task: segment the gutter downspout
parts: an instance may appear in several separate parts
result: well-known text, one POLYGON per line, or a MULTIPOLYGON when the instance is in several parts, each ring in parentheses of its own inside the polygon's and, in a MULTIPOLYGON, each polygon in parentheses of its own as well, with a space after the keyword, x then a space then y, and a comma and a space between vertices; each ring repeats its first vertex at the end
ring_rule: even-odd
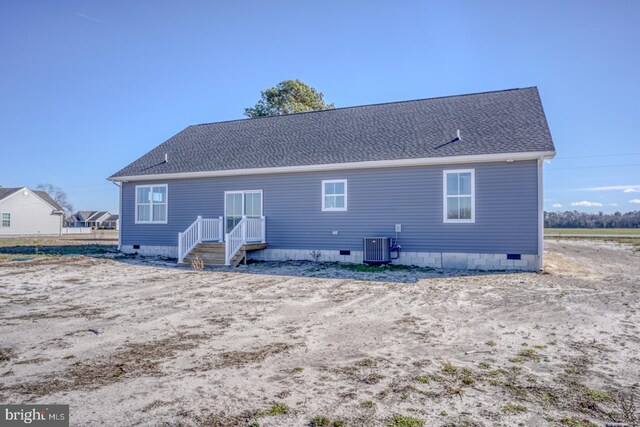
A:
POLYGON ((117 246, 118 251, 121 251, 122 242, 122 238, 121 234, 122 232, 121 228, 122 220, 121 222, 122 216, 122 184, 119 185, 117 182, 113 181, 110 181, 119 188, 119 209, 118 207, 119 216, 118 220, 116 223, 118 231, 118 248, 117 246))
POLYGON ((538 229, 538 271, 542 271, 544 267, 543 259, 544 251, 544 222, 543 189, 543 173, 544 157, 540 156, 538 159, 538 229))

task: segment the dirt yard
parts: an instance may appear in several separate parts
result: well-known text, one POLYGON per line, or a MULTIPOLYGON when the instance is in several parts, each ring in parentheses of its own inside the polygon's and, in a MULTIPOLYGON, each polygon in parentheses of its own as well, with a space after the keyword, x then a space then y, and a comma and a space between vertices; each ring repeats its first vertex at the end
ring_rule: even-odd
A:
POLYGON ((72 425, 251 426, 545 426, 592 426, 612 422, 640 424, 640 254, 628 246, 602 241, 547 241, 546 273, 460 275, 445 271, 401 269, 378 273, 312 263, 251 265, 234 270, 190 271, 170 264, 108 254, 90 256, 45 256, 30 261, 0 263, 0 403, 70 403, 72 425))

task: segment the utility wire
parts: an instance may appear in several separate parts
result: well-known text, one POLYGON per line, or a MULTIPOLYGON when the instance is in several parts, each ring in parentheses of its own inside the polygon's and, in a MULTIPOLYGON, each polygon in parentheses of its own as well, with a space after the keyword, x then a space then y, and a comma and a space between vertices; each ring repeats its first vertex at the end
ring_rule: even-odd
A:
POLYGON ((591 169, 602 168, 623 167, 640 166, 640 164, 621 164, 619 165, 611 165, 589 166, 582 166, 572 167, 554 168, 550 168, 546 170, 547 172, 552 171, 562 170, 575 169, 591 169))

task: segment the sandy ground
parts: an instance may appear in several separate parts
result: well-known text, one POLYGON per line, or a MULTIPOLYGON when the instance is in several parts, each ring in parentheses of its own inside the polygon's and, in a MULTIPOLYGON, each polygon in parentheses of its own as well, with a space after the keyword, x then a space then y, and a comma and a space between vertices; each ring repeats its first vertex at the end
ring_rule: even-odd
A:
POLYGON ((316 418, 317 425, 403 426, 477 426, 602 425, 606 422, 640 424, 640 253, 614 242, 549 240, 546 273, 456 275, 451 272, 415 270, 389 272, 388 276, 349 271, 338 278, 307 277, 337 274, 343 269, 306 264, 282 265, 259 264, 234 270, 191 271, 141 259, 57 256, 0 264, 0 403, 70 403, 72 425, 307 426, 316 418))

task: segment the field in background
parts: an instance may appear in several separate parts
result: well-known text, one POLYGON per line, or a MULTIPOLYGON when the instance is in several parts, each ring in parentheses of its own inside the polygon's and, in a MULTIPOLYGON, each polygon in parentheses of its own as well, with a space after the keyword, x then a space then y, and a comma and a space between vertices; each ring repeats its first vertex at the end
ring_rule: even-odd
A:
POLYGON ((26 258, 35 259, 47 256, 58 255, 84 255, 102 253, 116 249, 118 242, 118 232, 115 230, 97 230, 90 234, 55 236, 46 236, 4 237, 0 238, 0 262, 9 261, 17 259, 26 258))
POLYGON ((588 235, 640 235, 640 228, 600 228, 596 229, 582 228, 545 228, 545 234, 561 234, 559 235, 566 234, 572 235, 573 234, 588 235))

